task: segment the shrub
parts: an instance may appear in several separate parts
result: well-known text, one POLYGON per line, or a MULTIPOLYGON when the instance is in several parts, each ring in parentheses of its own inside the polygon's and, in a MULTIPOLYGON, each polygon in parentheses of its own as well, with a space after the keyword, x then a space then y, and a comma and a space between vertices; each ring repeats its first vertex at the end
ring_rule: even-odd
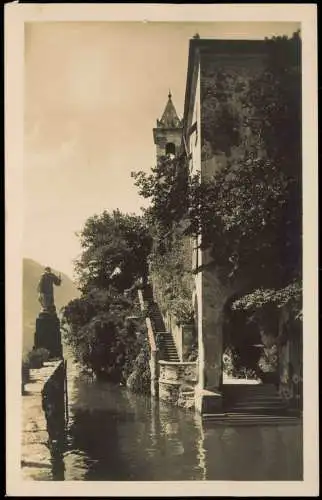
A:
POLYGON ((112 290, 94 289, 78 298, 72 301, 65 307, 62 324, 65 334, 65 341, 70 346, 77 361, 84 367, 91 370, 99 378, 118 383, 125 383, 132 370, 133 363, 140 351, 141 347, 137 334, 141 327, 143 320, 138 312, 138 305, 122 295, 112 290), (133 320, 134 316, 138 318, 133 320))
POLYGON ((150 351, 149 346, 147 341, 145 340, 138 355, 135 360, 133 364, 131 374, 128 376, 126 384, 128 388, 134 392, 147 394, 151 392, 150 391, 151 376, 149 363, 150 357, 150 351))
POLYGON ((48 361, 49 357, 49 353, 50 354, 48 350, 44 348, 40 348, 38 349, 34 349, 28 353, 28 357, 26 361, 29 365, 29 368, 34 368, 34 369, 42 367, 44 362, 48 361))

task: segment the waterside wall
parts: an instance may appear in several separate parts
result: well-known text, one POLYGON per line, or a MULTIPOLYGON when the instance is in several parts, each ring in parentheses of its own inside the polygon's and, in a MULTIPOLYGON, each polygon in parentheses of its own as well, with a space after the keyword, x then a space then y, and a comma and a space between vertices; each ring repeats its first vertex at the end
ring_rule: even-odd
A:
POLYGON ((66 416, 65 410, 66 406, 66 365, 64 360, 57 360, 44 363, 44 367, 37 369, 31 369, 29 380, 25 385, 22 400, 22 435, 21 466, 23 479, 52 480, 62 480, 64 475, 62 455, 64 443, 66 416))

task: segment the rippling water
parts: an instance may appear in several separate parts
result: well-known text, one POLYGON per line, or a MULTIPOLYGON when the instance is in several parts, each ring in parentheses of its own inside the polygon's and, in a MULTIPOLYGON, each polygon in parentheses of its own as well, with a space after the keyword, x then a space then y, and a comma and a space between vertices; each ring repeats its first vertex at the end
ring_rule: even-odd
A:
POLYGON ((301 449, 302 431, 300 426, 284 427, 269 426, 265 427, 203 427, 200 417, 191 411, 179 409, 154 400, 149 397, 134 395, 124 388, 94 381, 87 375, 80 374, 76 366, 69 363, 69 400, 70 410, 67 449, 64 455, 65 471, 64 480, 134 480, 138 481, 169 480, 302 480, 302 464, 301 449))

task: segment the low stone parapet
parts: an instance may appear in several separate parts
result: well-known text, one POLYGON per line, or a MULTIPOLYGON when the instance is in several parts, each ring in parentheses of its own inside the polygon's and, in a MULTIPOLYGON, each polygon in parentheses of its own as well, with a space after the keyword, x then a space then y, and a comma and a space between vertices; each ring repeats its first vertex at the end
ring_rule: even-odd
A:
POLYGON ((160 399, 184 408, 194 408, 194 390, 197 383, 197 362, 179 362, 159 361, 159 397, 160 399))
POLYGON ((64 393, 65 369, 63 360, 45 362, 43 367, 38 369, 30 369, 30 380, 25 385, 25 391, 22 397, 22 439, 21 462, 23 480, 46 480, 61 479, 61 471, 57 471, 61 465, 57 459, 57 443, 64 429, 64 393))
POLYGON ((189 381, 193 383, 197 382, 197 362, 175 362, 159 360, 159 380, 182 380, 189 381))

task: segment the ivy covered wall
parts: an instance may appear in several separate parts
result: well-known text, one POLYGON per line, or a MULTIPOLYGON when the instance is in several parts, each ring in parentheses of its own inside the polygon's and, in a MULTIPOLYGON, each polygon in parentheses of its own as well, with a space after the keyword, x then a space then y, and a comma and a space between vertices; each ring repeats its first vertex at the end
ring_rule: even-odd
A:
POLYGON ((219 162, 222 156, 231 157, 239 155, 258 142, 258 138, 254 132, 254 125, 259 118, 253 105, 249 100, 248 96, 251 86, 251 82, 263 73, 265 66, 265 57, 262 53, 258 55, 246 56, 241 55, 235 56, 230 55, 217 57, 213 55, 203 55, 201 59, 201 113, 202 161, 210 160, 217 154, 219 162))

